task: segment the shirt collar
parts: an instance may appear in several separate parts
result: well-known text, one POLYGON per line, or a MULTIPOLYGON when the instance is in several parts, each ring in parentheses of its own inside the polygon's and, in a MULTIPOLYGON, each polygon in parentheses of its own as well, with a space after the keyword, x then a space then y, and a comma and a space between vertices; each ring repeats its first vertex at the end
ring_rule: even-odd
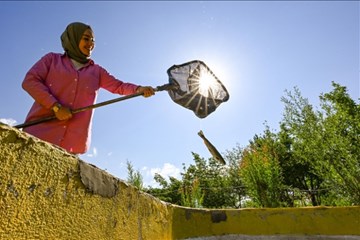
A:
MULTIPOLYGON (((94 65, 94 61, 91 59, 90 58, 88 62, 84 64, 84 67, 90 65, 94 65)), ((62 57, 69 58, 70 61, 70 57, 65 53, 63 53, 62 57)))

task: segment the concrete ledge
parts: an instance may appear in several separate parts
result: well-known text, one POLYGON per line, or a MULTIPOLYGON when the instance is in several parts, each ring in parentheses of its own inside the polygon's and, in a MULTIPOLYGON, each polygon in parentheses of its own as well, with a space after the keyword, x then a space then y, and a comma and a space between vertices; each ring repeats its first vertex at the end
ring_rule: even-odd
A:
POLYGON ((222 210, 194 209, 188 208, 176 207, 173 211, 173 234, 178 239, 265 239, 335 239, 348 239, 345 237, 354 237, 349 239, 360 239, 360 207, 324 207, 290 208, 258 209, 222 210))
POLYGON ((206 237, 194 238, 189 238, 186 240, 359 240, 360 238, 359 236, 349 236, 339 235, 335 236, 317 235, 310 236, 304 235, 265 235, 261 236, 239 235, 225 235, 223 236, 206 237))
POLYGON ((138 239, 144 240, 191 239, 295 239, 360 239, 360 207, 329 207, 307 208, 224 210, 194 209, 171 205, 142 192, 96 167, 87 163, 55 146, 39 140, 19 130, 0 123, 0 239, 14 240, 29 239, 62 239, 66 240, 91 239, 131 240, 138 239))

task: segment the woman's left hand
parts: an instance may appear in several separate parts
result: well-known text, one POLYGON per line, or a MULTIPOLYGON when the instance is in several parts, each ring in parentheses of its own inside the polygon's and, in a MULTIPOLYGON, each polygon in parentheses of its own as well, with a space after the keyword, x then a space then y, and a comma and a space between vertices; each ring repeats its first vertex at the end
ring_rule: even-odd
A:
POLYGON ((155 94, 155 89, 150 86, 141 86, 139 87, 138 87, 136 92, 139 93, 143 93, 141 94, 145 97, 149 97, 155 94))

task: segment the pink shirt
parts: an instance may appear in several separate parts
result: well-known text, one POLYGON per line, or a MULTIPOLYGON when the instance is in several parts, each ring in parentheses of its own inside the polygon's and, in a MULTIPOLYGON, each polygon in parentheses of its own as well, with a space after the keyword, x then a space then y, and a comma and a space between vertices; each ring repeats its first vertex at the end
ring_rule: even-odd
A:
MULTIPOLYGON (((38 119, 49 116, 54 115, 51 109, 52 105, 57 102, 72 109, 76 109, 94 104, 100 88, 122 95, 127 95, 135 93, 138 85, 123 82, 117 79, 100 66, 91 61, 78 70, 75 69, 69 57, 63 54, 55 53, 49 53, 44 56, 28 71, 22 84, 22 86, 35 100, 26 118, 25 122, 38 119)), ((93 110, 75 113, 72 118, 65 121, 53 120, 24 128, 24 131, 46 141, 57 145, 72 153, 85 153, 89 148, 91 137, 91 126, 93 110)))

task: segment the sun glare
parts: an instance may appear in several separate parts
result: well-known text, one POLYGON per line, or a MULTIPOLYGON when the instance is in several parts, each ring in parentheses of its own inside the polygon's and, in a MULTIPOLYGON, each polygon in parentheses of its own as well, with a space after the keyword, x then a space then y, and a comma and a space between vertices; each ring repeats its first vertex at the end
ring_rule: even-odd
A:
POLYGON ((215 87, 217 83, 217 82, 214 76, 212 75, 207 71, 203 71, 200 73, 199 86, 199 93, 205 97, 209 97, 209 90, 215 87))

